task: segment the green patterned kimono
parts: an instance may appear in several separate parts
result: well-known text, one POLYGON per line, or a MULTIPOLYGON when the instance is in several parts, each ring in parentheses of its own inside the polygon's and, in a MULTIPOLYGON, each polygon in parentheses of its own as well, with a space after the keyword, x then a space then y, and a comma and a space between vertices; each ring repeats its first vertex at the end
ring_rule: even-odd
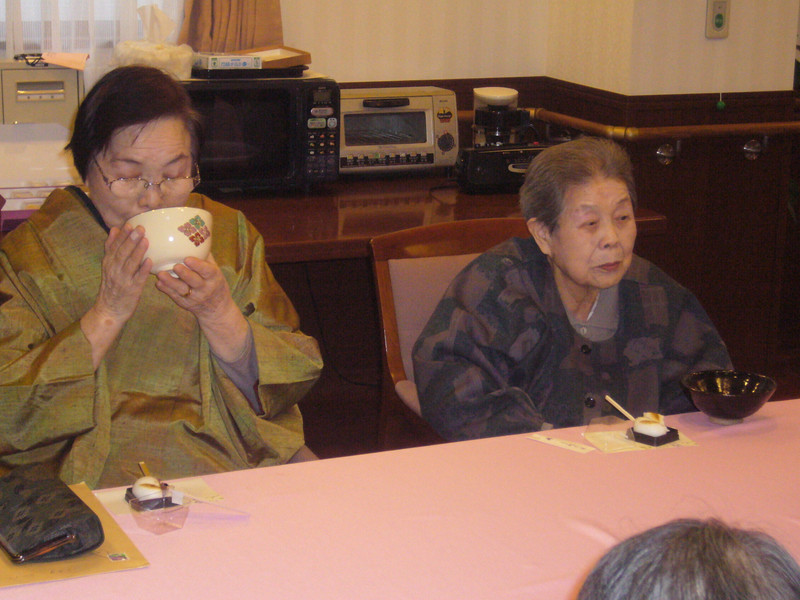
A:
POLYGON ((21 464, 44 463, 52 464, 67 483, 84 481, 93 488, 130 484, 139 474, 137 463, 144 460, 156 476, 166 479, 284 463, 304 444, 302 419, 296 404, 317 380, 323 364, 315 340, 299 332, 297 313, 265 264, 263 239, 241 213, 198 194, 191 194, 188 204, 210 210, 214 219, 212 252, 229 285, 234 300, 248 320, 253 333, 258 363, 258 396, 263 414, 258 415, 215 360, 194 316, 154 288, 154 275, 146 286, 137 309, 95 372, 92 367, 91 348, 78 323, 96 298, 101 278, 101 264, 107 232, 76 188, 54 191, 39 210, 3 239, 0 249, 0 472, 21 464))
POLYGON ((599 415, 619 413, 602 399, 608 394, 638 417, 647 410, 669 415, 695 409, 679 383, 683 375, 695 370, 732 367, 726 347, 696 297, 655 266, 636 256, 619 285, 619 320, 616 332, 609 340, 594 342, 577 333, 570 322, 558 292, 550 264, 532 238, 514 239, 500 244, 468 265, 450 286, 414 347, 414 375, 423 415, 446 439, 463 439, 534 431, 546 425, 565 427, 586 424, 599 415))

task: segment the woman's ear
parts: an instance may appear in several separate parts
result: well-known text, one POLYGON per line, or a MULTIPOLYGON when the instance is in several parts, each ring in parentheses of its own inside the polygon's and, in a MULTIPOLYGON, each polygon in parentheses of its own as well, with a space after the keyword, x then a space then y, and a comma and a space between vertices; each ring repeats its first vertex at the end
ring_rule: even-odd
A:
POLYGON ((535 218, 527 219, 527 227, 542 253, 548 256, 551 254, 551 247, 550 243, 551 237, 551 233, 546 225, 535 218))

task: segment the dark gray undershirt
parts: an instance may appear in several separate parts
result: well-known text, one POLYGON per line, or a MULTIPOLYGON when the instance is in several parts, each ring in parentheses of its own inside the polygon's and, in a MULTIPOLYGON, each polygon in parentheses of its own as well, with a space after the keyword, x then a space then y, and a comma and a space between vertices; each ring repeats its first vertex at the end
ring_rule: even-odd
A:
POLYGON ((618 284, 609 288, 601 290, 587 319, 583 321, 576 318, 570 311, 566 311, 571 324, 576 332, 590 341, 598 342, 610 339, 616 332, 619 321, 619 297, 618 284))
POLYGON ((246 346, 239 358, 232 362, 225 362, 212 352, 223 371, 246 397, 251 406, 258 415, 263 413, 257 394, 256 387, 258 380, 258 366, 257 355, 254 346, 254 341, 252 330, 248 328, 248 335, 246 341, 246 346))

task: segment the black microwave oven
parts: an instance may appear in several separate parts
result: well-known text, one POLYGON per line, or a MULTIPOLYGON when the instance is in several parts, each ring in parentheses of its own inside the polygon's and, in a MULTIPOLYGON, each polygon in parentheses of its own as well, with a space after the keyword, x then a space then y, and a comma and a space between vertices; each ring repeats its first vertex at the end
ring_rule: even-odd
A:
POLYGON ((203 133, 198 161, 201 181, 197 191, 210 194, 222 194, 234 192, 307 190, 316 184, 338 179, 340 91, 336 81, 322 76, 305 74, 299 77, 273 78, 189 79, 182 82, 203 122, 203 133))

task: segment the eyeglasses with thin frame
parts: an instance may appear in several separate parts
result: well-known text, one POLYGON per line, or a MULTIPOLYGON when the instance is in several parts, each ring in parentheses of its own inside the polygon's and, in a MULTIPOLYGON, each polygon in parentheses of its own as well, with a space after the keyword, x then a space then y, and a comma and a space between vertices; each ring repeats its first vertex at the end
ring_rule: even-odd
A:
POLYGON ((165 178, 158 182, 151 182, 141 177, 129 178, 125 177, 109 180, 100 166, 98 161, 93 159, 103 180, 113 195, 122 198, 136 198, 145 193, 150 187, 155 186, 163 197, 184 195, 188 194, 201 182, 198 163, 193 164, 193 175, 173 178, 165 178))

